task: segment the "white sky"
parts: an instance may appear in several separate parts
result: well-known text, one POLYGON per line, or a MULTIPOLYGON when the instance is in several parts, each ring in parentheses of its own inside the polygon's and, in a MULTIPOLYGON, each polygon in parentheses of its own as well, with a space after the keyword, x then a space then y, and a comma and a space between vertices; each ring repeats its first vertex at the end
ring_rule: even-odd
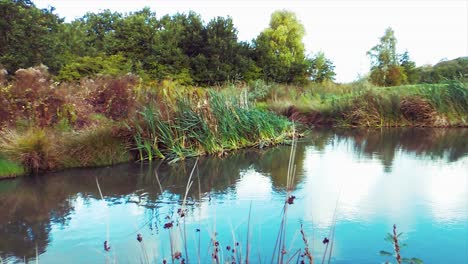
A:
POLYGON ((279 8, 294 11, 306 30, 304 41, 308 53, 322 51, 334 62, 337 81, 346 82, 355 80, 359 74, 365 74, 369 69, 369 58, 365 55, 369 49, 376 45, 387 27, 391 26, 394 30, 398 41, 397 48, 400 53, 407 50, 417 65, 434 64, 445 58, 450 59, 468 55, 468 0, 405 0, 395 0, 391 1, 377 0, 356 1, 352 0, 343 1, 335 0, 322 1, 308 0, 297 1, 237 0, 132 0, 34 0, 35 5, 41 8, 54 6, 58 15, 70 21, 89 12, 98 12, 105 9, 122 12, 138 11, 147 6, 159 16, 192 10, 200 14, 205 22, 217 16, 231 16, 238 31, 238 39, 250 41, 268 26, 271 13, 279 8))

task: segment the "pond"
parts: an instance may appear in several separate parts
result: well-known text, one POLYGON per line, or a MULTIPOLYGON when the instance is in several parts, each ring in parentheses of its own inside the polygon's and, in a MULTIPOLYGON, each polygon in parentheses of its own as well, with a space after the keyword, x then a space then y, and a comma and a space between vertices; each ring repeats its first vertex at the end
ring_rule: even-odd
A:
POLYGON ((255 149, 243 150, 224 157, 201 157, 193 171, 191 185, 187 193, 184 217, 179 214, 186 191, 188 179, 196 160, 192 159, 173 164, 145 164, 133 163, 104 168, 68 170, 34 177, 0 181, 0 257, 4 263, 21 263, 39 259, 39 263, 163 263, 164 259, 171 264, 171 255, 180 252, 186 263, 211 263, 215 252, 214 240, 219 243, 217 257, 222 263, 249 259, 251 263, 276 263, 278 259, 274 254, 280 227, 284 229, 284 262, 302 260, 298 250, 305 248, 304 237, 316 263, 320 263, 331 254, 331 263, 382 263, 388 260, 397 263, 392 257, 379 255, 381 250, 393 252, 393 244, 384 240, 396 224, 402 257, 422 259, 426 263, 468 263, 468 129, 414 129, 354 130, 313 130, 310 135, 298 142, 295 152, 295 176, 292 182, 294 200, 287 207, 285 222, 281 225, 283 208, 287 199, 286 184, 291 146, 282 146, 261 150, 255 149), (103 244, 107 239, 110 250, 105 251, 103 244), (137 234, 141 234, 142 242, 137 241, 137 234), (329 239, 328 243, 322 243, 325 237, 329 239))

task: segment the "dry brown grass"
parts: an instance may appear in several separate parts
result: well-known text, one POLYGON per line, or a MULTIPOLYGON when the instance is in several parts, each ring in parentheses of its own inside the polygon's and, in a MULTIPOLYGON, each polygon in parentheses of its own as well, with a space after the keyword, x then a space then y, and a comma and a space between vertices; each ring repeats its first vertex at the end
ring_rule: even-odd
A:
POLYGON ((415 125, 433 125, 437 113, 432 105, 425 99, 415 96, 411 97, 407 97, 403 98, 401 102, 400 107, 401 112, 405 119, 411 122, 415 125))

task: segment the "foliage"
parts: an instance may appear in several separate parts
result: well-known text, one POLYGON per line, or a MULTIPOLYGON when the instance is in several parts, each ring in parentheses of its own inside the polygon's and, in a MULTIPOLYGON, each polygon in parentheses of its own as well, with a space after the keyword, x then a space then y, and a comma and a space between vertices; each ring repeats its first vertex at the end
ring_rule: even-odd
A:
POLYGON ((134 110, 135 102, 133 91, 138 82, 138 78, 133 75, 127 75, 117 78, 101 77, 89 84, 94 86, 86 99, 94 108, 95 113, 100 113, 113 120, 122 120, 131 117, 134 110))
POLYGON ((396 54, 396 45, 397 41, 392 28, 387 28, 384 35, 380 39, 380 43, 372 48, 367 54, 371 57, 371 68, 370 79, 372 83, 381 86, 396 86, 408 83, 408 75, 410 75, 409 83, 415 82, 417 78, 414 71, 415 63, 410 61, 408 51, 401 55, 396 54))
POLYGON ((58 76, 55 78, 59 81, 77 81, 86 77, 95 77, 99 75, 103 75, 114 76, 124 75, 131 72, 131 64, 120 54, 116 55, 91 57, 86 56, 84 57, 78 57, 74 59, 72 63, 67 64, 60 70, 58 76))
POLYGON ((65 104, 65 100, 62 94, 54 88, 47 70, 46 66, 40 66, 35 68, 21 69, 17 70, 14 77, 15 81, 10 85, 3 87, 0 91, 0 100, 2 100, 2 107, 6 113, 0 115, 0 124, 11 123, 20 120, 25 120, 30 125, 34 125, 43 127, 54 124, 58 121, 57 117, 57 113, 62 112, 65 104))
POLYGON ((61 146, 56 146, 57 150, 60 154, 59 166, 63 168, 80 167, 90 167, 111 165, 130 161, 132 157, 129 152, 130 146, 130 133, 127 129, 112 125, 97 127, 91 127, 76 133, 66 133, 62 134, 62 139, 60 140, 61 146))
POLYGON ((186 85, 221 85, 226 82, 249 81, 262 78, 279 82, 304 82, 307 78, 307 69, 302 41, 304 30, 293 13, 284 11, 275 12, 272 16, 271 31, 262 33, 256 44, 238 41, 237 32, 231 17, 216 17, 205 24, 197 13, 166 15, 160 18, 148 8, 126 14, 106 10, 96 13, 89 13, 69 23, 65 23, 53 13, 53 8, 46 10, 37 9, 31 1, 1 0, 3 14, 0 25, 5 34, 0 40, 0 62, 10 73, 22 68, 32 67, 42 63, 48 66, 54 74, 59 73, 58 81, 75 81, 85 77, 93 77, 99 74, 116 75, 132 72, 148 80, 153 79, 159 80, 170 79, 186 85), (271 58, 272 49, 278 49, 279 53, 271 58), (267 39, 272 39, 276 44, 270 47, 267 39), (276 79, 276 73, 283 74, 276 79), (269 60, 274 57, 274 61, 269 60))
POLYGON ((4 131, 0 136, 0 154, 10 160, 22 164, 28 171, 38 173, 38 172, 56 168, 58 156, 54 150, 53 147, 54 138, 43 129, 32 128, 24 132, 12 131, 13 130, 4 131))
POLYGON ((34 67, 36 68, 21 69, 16 72, 12 83, 0 88, 0 101, 2 105, 0 112, 0 127, 61 127, 64 131, 76 128, 80 128, 101 122, 92 118, 96 114, 100 114, 109 119, 116 120, 126 119, 134 115, 136 107, 135 89, 141 80, 134 75, 123 75, 119 77, 105 76, 96 77, 96 79, 84 79, 79 83, 70 83, 64 82, 59 85, 53 82, 45 67, 34 67))
POLYGON ((1 157, 0 158, 0 179, 3 178, 13 177, 15 176, 24 174, 24 169, 20 164, 13 162, 12 162, 1 157))
POLYGON ((335 66, 333 65, 332 61, 326 58, 324 53, 322 52, 318 52, 317 54, 310 59, 308 59, 309 66, 308 67, 309 74, 312 81, 317 83, 321 83, 327 81, 332 81, 335 79, 335 75, 336 75, 334 71, 335 66))
MULTIPOLYGON (((423 261, 417 258, 406 258, 401 256, 401 247, 405 247, 407 245, 403 243, 401 243, 402 235, 404 233, 397 233, 396 226, 397 225, 393 225, 393 231, 392 233, 388 233, 386 239, 385 237, 385 241, 391 244, 393 248, 394 253, 382 250, 378 253, 382 256, 394 257, 397 263, 399 264, 403 263, 416 264, 423 264, 423 261)), ((387 263, 391 263, 389 262, 384 262, 387 263)))
POLYGON ((55 55, 61 54, 64 47, 59 34, 63 20, 56 15, 53 8, 47 9, 37 9, 31 1, 27 0, 0 0, 0 7, 0 40, 0 64, 4 66, 11 74, 20 68, 25 68, 42 64, 46 64, 54 73, 61 67, 62 63, 60 56, 55 55))
POLYGON ((286 86, 278 85, 273 89, 274 93, 281 94, 280 98, 272 96, 272 92, 260 102, 276 112, 287 116, 291 120, 317 126, 365 126, 369 127, 418 126, 443 127, 454 126, 466 126, 468 98, 468 91, 465 84, 457 81, 444 84, 430 85, 408 85, 386 88, 373 86, 362 81, 351 84, 335 84, 329 83, 315 84, 305 88, 298 88, 292 89, 286 86))
POLYGON ((169 118, 160 110, 155 110, 152 106, 144 107, 140 114, 135 139, 140 158, 151 160, 155 157, 163 158, 174 161, 202 154, 221 154, 227 151, 252 146, 265 146, 279 143, 286 139, 290 129, 288 121, 271 113, 257 109, 250 109, 240 105, 234 97, 227 97, 211 90, 206 96, 193 96, 189 97, 183 96, 176 99, 176 108, 169 118))
POLYGON ((420 92, 424 97, 428 99, 431 103, 439 112, 444 113, 456 112, 463 113, 468 113, 468 88, 466 84, 456 80, 450 80, 441 85, 435 86, 431 86, 421 87, 420 92))
POLYGON ((459 80, 465 83, 468 79, 468 57, 461 57, 453 60, 442 61, 433 66, 424 66, 416 68, 415 70, 417 73, 419 78, 418 82, 423 83, 437 83, 442 82, 448 80, 459 80))
POLYGON ((419 76, 417 71, 415 62, 411 61, 408 51, 405 51, 403 54, 399 55, 399 61, 400 65, 406 76, 406 82, 409 84, 414 84, 419 82, 419 76))
POLYGON ((269 84, 264 81, 260 79, 257 80, 249 82, 248 87, 249 85, 249 91, 248 96, 251 101, 255 101, 260 100, 260 101, 265 100, 270 96, 274 85, 273 84, 269 84))
POLYGON ((275 11, 271 16, 269 27, 262 31, 255 41, 256 50, 258 55, 257 62, 261 69, 262 67, 263 76, 266 80, 275 82, 284 83, 303 82, 307 77, 304 45, 302 41, 305 31, 303 25, 299 22, 294 13, 285 10, 281 11, 275 11))

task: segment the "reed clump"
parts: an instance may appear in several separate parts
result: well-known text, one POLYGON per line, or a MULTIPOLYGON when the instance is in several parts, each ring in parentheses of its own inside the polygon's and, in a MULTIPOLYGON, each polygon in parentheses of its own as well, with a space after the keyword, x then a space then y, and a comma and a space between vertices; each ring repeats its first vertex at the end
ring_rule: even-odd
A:
POLYGON ((0 139, 0 148, 1 146, 0 154, 10 160, 21 164, 29 171, 37 173, 43 171, 54 169, 57 167, 58 156, 54 149, 53 143, 55 139, 53 135, 46 133, 45 129, 37 128, 33 128, 23 132, 9 130, 2 132, 0 139))
POLYGON ((240 104, 235 97, 230 97, 211 91, 201 98, 182 97, 175 100, 174 112, 164 114, 164 111, 148 105, 140 112, 135 140, 140 159, 149 161, 155 157, 176 161, 187 157, 208 154, 222 155, 227 151, 254 146, 266 146, 283 142, 291 133, 289 121, 270 112, 244 106, 240 104))

